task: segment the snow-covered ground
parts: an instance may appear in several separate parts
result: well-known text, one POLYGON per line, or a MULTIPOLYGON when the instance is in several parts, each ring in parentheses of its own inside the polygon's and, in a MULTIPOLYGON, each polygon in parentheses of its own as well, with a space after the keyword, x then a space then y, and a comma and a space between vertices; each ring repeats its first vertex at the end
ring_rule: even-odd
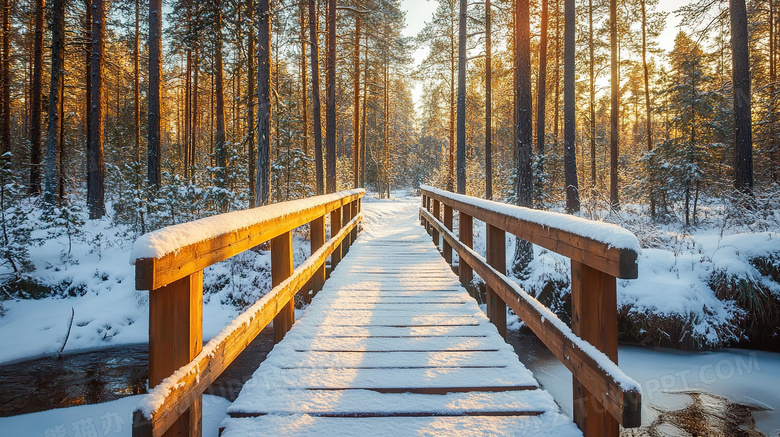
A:
MULTIPOLYGON (((0 418, 0 434, 5 436, 50 437, 74 437, 103 436, 130 437, 132 433, 132 414, 143 395, 126 397, 115 401, 91 405, 84 405, 10 417, 0 418)), ((211 437, 217 436, 220 424, 227 416, 226 411, 231 402, 217 396, 203 395, 203 435, 211 437)))

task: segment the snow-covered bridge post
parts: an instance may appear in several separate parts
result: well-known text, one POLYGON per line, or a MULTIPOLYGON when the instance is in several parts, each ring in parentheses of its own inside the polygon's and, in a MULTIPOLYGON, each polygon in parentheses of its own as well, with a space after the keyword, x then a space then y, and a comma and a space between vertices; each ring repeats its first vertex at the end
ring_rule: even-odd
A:
MULTIPOLYGON (((437 200, 433 200, 433 214, 438 220, 440 217, 440 202, 437 200)), ((440 241, 439 233, 434 229, 433 228, 431 235, 432 235, 432 239, 437 248, 439 247, 440 241)))
POLYGON ((640 387, 617 367, 617 327, 616 278, 635 279, 638 273, 637 259, 640 248, 635 236, 619 226, 592 221, 568 215, 513 206, 443 191, 430 187, 422 187, 422 193, 428 201, 432 200, 459 212, 460 220, 458 237, 429 210, 421 209, 421 218, 426 228, 434 228, 459 255, 460 282, 469 285, 473 271, 482 278, 488 289, 488 316, 502 334, 506 332, 506 304, 510 307, 572 373, 574 389, 574 420, 586 436, 618 436, 620 424, 627 428, 641 426, 641 400, 640 387), (572 330, 553 313, 504 274, 506 263, 505 232, 572 259, 572 330), (483 258, 473 250, 473 219, 486 222, 487 257, 483 258))
MULTIPOLYGON (((485 226, 487 230, 486 241, 486 257, 488 264, 500 273, 504 274, 506 270, 506 240, 505 231, 489 224, 485 226)), ((507 328, 507 320, 506 316, 507 308, 506 304, 502 298, 488 285, 486 288, 487 312, 488 317, 497 328, 501 336, 506 338, 507 328)))
MULTIPOLYGON (((272 287, 278 286, 292 275, 293 271, 293 261, 292 232, 288 231, 276 237, 271 240, 271 267, 272 287)), ((274 319, 274 344, 279 343, 295 322, 294 307, 294 299, 290 299, 282 308, 274 319)))

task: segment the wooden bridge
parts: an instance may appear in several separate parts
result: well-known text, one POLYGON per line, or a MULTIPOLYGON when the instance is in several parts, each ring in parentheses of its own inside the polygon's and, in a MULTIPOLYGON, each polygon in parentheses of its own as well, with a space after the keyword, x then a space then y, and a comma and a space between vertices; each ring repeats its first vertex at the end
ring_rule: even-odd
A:
POLYGON ((617 368, 616 278, 636 278, 636 251, 625 243, 625 230, 568 216, 514 207, 423 187, 422 209, 402 220, 372 225, 384 227, 382 234, 358 238, 363 190, 349 191, 214 217, 165 229, 142 237, 136 245, 137 289, 150 290, 150 386, 154 387, 134 413, 133 436, 201 435, 201 394, 271 320, 277 344, 229 409, 222 436, 269 435, 580 435, 618 435, 620 427, 640 426, 640 387, 617 368), (267 241, 271 242, 273 289, 202 348, 202 269, 267 241), (505 276, 507 232, 571 258, 573 331, 505 276), (507 304, 572 372, 574 381, 574 422, 561 413, 551 396, 541 388, 505 340, 507 304), (293 271, 291 231, 309 224, 312 255, 293 271), (487 315, 461 285, 471 283, 474 271, 487 283, 487 315), (486 223, 487 260, 472 250, 474 218, 486 223), (294 323, 293 297, 299 292, 311 303, 300 320, 294 323), (329 215, 331 234, 326 242, 325 217, 329 215), (326 282, 326 260, 330 258, 332 273, 326 282), (459 238, 452 232, 456 210, 459 238), (458 256, 458 267, 453 267, 453 248, 458 256))

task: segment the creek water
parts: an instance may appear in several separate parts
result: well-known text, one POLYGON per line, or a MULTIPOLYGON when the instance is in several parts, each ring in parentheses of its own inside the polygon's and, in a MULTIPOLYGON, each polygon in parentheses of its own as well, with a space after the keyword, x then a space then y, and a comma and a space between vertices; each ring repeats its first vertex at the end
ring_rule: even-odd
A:
MULTIPOLYGON (((642 427, 623 434, 632 436, 649 435, 757 435, 780 436, 780 373, 780 353, 735 349, 695 352, 621 345, 619 349, 619 365, 622 370, 642 386, 642 427)), ((551 393, 565 414, 572 416, 572 384, 571 373, 544 345, 536 336, 522 329, 508 331, 507 340, 514 348, 524 365, 529 368, 544 389, 551 393)))
POLYGON ((58 408, 111 401, 125 396, 146 393, 148 366, 148 348, 146 344, 115 347, 64 355, 60 358, 45 357, 13 364, 0 366, 0 417, 4 417, 58 408))
MULTIPOLYGON (((46 357, 0 366, 0 417, 5 417, 73 406, 106 402, 128 396, 147 393, 148 377, 148 345, 141 344, 106 348, 63 355, 61 359, 46 357)), ((212 385, 206 392, 233 401, 244 384, 259 366, 273 346, 273 328, 269 327, 262 331, 258 336, 212 385)))

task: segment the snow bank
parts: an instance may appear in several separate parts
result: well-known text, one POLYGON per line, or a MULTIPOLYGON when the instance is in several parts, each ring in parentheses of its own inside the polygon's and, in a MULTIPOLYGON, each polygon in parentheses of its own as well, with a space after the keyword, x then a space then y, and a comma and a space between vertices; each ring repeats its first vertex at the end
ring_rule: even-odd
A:
MULTIPOLYGON (((0 429, 3 435, 26 436, 122 436, 130 437, 132 433, 132 415, 137 403, 143 396, 139 395, 104 403, 51 410, 23 415, 0 418, 0 429)), ((220 424, 226 417, 226 411, 231 402, 223 398, 209 395, 203 395, 203 436, 218 436, 220 424)))
POLYGON ((538 224, 546 228, 554 228, 597 241, 618 249, 628 249, 641 253, 640 245, 635 235, 622 227, 612 224, 594 221, 566 214, 532 209, 457 194, 441 190, 428 186, 420 187, 435 194, 473 205, 491 211, 507 215, 522 220, 538 224))
POLYGON ((131 262, 143 258, 160 258, 183 247, 205 241, 215 237, 237 231, 267 220, 286 217, 304 209, 331 202, 363 192, 363 188, 315 197, 274 204, 265 207, 233 212, 164 228, 144 235, 137 239, 130 256, 131 262))

